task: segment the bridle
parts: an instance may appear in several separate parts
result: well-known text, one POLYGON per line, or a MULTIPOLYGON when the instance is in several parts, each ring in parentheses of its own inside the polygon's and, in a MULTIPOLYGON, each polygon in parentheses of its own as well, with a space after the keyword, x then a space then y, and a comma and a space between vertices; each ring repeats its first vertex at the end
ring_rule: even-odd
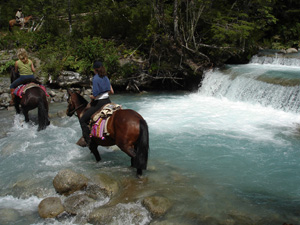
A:
POLYGON ((68 113, 73 114, 74 114, 77 110, 84 106, 85 106, 85 104, 81 104, 81 105, 77 107, 70 112, 68 113))
MULTIPOLYGON (((86 106, 84 103, 78 106, 74 109, 67 114, 73 115, 78 109, 79 109, 86 106)), ((71 99, 71 95, 70 98, 69 103, 71 99)), ((72 103, 72 102, 71 101, 71 103, 72 103)), ((77 116, 78 116, 78 115, 77 114, 77 116)))

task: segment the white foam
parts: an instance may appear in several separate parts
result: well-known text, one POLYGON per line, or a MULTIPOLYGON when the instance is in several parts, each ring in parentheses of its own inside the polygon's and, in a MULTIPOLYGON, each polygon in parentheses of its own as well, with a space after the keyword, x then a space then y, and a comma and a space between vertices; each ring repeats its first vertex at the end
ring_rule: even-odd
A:
POLYGON ((18 211, 22 214, 25 215, 23 214, 31 213, 37 211, 39 203, 43 200, 35 196, 30 197, 26 199, 15 198, 15 197, 9 195, 9 196, 0 197, 0 208, 10 208, 14 209, 18 211))

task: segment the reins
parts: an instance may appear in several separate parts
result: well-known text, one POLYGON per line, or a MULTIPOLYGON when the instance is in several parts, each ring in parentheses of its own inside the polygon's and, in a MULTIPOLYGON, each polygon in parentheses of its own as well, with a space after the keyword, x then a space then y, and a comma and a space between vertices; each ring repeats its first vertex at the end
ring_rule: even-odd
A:
POLYGON ((77 111, 77 110, 86 105, 84 104, 82 104, 80 105, 70 112, 68 113, 73 114, 77 111))

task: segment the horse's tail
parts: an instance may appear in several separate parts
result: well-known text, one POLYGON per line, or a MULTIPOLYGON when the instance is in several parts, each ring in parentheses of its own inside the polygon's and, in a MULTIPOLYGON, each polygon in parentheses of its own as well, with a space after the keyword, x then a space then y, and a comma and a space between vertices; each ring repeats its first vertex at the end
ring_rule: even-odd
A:
POLYGON ((10 24, 9 25, 9 31, 12 32, 12 28, 10 24))
POLYGON ((46 104, 47 104, 47 100, 42 97, 42 100, 41 98, 38 104, 38 123, 39 121, 38 131, 40 131, 44 129, 49 125, 48 112, 48 108, 46 104))
POLYGON ((148 156, 149 148, 149 135, 148 126, 145 120, 141 119, 140 120, 140 130, 139 137, 136 143, 135 148, 136 152, 135 163, 135 167, 139 170, 147 169, 148 156))

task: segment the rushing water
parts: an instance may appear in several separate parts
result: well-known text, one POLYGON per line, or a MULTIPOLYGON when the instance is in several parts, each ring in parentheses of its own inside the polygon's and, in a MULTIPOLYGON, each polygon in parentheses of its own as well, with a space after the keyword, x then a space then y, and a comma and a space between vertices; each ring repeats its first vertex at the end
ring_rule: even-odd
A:
MULTIPOLYGON (((264 57, 254 57, 251 63, 244 65, 229 65, 222 69, 207 72, 198 93, 150 93, 135 95, 115 95, 111 97, 113 101, 139 112, 147 121, 150 134, 150 145, 149 170, 145 172, 146 181, 137 184, 132 195, 157 195, 167 197, 171 201, 173 206, 161 220, 167 220, 172 224, 264 224, 281 224, 285 223, 300 224, 300 103, 300 65, 296 58, 285 63, 283 59, 264 57)), ((59 222, 39 218, 37 207, 42 199, 49 196, 57 196, 51 182, 59 170, 69 168, 89 176, 98 173, 108 173, 119 179, 133 179, 135 171, 127 167, 130 163, 128 156, 121 152, 99 147, 103 160, 97 164, 87 148, 81 148, 74 144, 80 136, 80 127, 76 117, 55 117, 56 112, 66 109, 66 103, 50 104, 51 124, 45 131, 37 132, 34 124, 24 124, 22 116, 15 116, 13 111, 1 111, 0 146, 0 217, 6 216, 8 224, 74 224, 74 218, 67 218, 59 222), (7 209, 11 218, 7 216, 7 209)), ((134 224, 130 208, 143 208, 140 201, 136 200, 130 202, 122 201, 123 213, 116 216, 114 224, 134 224)), ((144 216, 143 225, 154 219, 143 210, 144 216)))

